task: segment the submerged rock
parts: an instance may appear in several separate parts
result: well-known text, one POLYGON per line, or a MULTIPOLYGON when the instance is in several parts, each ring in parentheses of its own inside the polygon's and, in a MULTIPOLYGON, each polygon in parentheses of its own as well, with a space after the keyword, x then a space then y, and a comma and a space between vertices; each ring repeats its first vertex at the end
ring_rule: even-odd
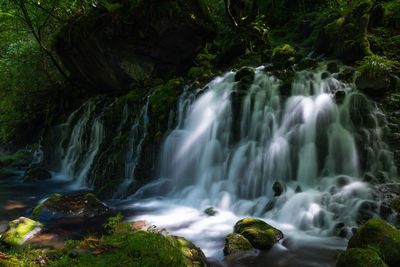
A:
POLYGON ((10 222, 7 229, 5 233, 1 235, 0 240, 3 243, 13 246, 22 244, 31 237, 41 231, 43 225, 38 222, 28 218, 22 217, 17 219, 10 222))
POLYGON ((223 251, 225 256, 241 253, 251 250, 253 247, 251 243, 243 236, 239 234, 235 233, 231 233, 226 236, 225 241, 224 249, 223 251))
POLYGON ((340 254, 336 267, 388 267, 382 260, 377 253, 377 252, 372 249, 353 248, 347 250, 340 254))
POLYGON ((31 167, 26 170, 23 177, 24 182, 33 182, 47 180, 51 179, 52 176, 51 175, 48 171, 39 167, 31 167))
MULTIPOLYGON (((400 231, 393 226, 380 219, 371 219, 357 230, 356 232, 350 240, 348 246, 348 250, 355 248, 363 248, 367 249, 369 248, 375 250, 381 258, 387 265, 391 267, 400 266, 400 231)), ((348 265, 342 265, 345 266, 350 266, 348 265)))
POLYGON ((281 195, 282 195, 282 194, 285 190, 284 184, 283 186, 282 183, 278 181, 275 181, 273 184, 272 188, 274 192, 274 196, 277 197, 281 195))
POLYGON ((206 209, 205 208, 204 212, 206 215, 211 216, 215 216, 218 212, 212 207, 210 207, 206 209))
POLYGON ((58 219, 68 217, 85 217, 89 218, 111 214, 112 210, 99 200, 94 194, 90 193, 81 193, 81 194, 69 196, 65 196, 58 194, 54 194, 52 195, 42 203, 35 207, 32 213, 33 217, 38 219, 41 221, 46 221, 58 219))
POLYGON ((252 218, 244 218, 236 223, 234 227, 234 233, 240 234, 244 237, 251 243, 254 248, 265 250, 271 249, 273 245, 283 238, 283 233, 279 230, 275 228, 263 221, 258 219, 252 218))

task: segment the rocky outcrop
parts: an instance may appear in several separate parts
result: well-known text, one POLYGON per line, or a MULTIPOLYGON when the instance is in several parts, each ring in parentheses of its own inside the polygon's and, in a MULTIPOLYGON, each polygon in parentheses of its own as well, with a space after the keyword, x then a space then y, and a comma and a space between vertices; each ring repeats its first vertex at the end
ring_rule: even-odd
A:
POLYGON ((63 28, 58 36, 55 46, 62 62, 70 72, 73 78, 90 85, 98 91, 107 92, 123 92, 135 85, 141 85, 151 82, 155 77, 167 79, 177 74, 186 72, 197 54, 202 49, 206 42, 213 39, 214 35, 213 25, 202 0, 185 1, 181 0, 168 1, 152 0, 150 1, 114 1, 117 5, 115 10, 109 10, 105 8, 98 8, 86 15, 75 19, 68 25, 63 28))

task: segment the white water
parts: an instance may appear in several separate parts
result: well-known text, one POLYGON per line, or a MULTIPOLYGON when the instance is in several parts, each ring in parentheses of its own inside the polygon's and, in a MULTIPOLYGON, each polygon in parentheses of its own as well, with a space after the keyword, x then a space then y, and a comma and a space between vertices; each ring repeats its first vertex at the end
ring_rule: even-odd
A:
MULTIPOLYGON (((256 70, 254 82, 241 100, 240 109, 234 110, 232 103, 237 89, 233 72, 212 81, 198 98, 194 97, 200 92, 186 93, 180 98, 177 127, 165 139, 160 160, 160 178, 139 190, 132 198, 137 199, 149 192, 154 194, 167 193, 166 198, 137 202, 131 208, 143 210, 143 214, 131 219, 145 219, 178 235, 182 235, 193 241, 203 249, 207 255, 221 257, 224 236, 232 230, 234 224, 240 217, 249 216, 259 217, 282 229, 287 237, 304 242, 318 242, 332 250, 342 248, 346 245, 346 240, 332 237, 339 233, 347 238, 351 236, 351 230, 361 220, 360 207, 366 201, 374 201, 373 192, 367 183, 362 182, 362 175, 366 172, 382 171, 390 178, 396 174, 391 153, 381 138, 383 123, 378 119, 379 111, 361 94, 353 90, 351 85, 340 82, 333 77, 321 80, 322 67, 318 72, 298 72, 293 83, 291 96, 286 98, 279 93, 280 81, 260 68, 256 70), (280 196, 275 198, 272 186, 275 181, 281 182, 287 190, 280 196), (219 212, 216 217, 209 217, 203 213, 204 209, 211 206, 219 212), (334 96, 337 91, 345 92, 344 104, 337 104, 334 96), (367 156, 360 154, 357 147, 357 137, 364 151, 369 151, 367 156), (234 131, 241 131, 235 142, 234 131), (299 185, 302 192, 294 192, 299 185), (339 230, 338 224, 345 224, 339 230), (172 186, 173 190, 165 193, 172 186)), ((369 216, 378 216, 379 208, 374 208, 369 216)))

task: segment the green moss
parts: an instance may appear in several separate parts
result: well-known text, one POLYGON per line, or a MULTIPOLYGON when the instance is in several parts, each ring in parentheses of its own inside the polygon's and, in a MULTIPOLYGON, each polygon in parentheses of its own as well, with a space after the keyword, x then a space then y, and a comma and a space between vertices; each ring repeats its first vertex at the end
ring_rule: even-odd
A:
POLYGON ((370 219, 367 223, 360 227, 350 240, 347 248, 367 248, 372 249, 378 253, 385 262, 387 264, 392 267, 400 266, 400 231, 391 225, 382 220, 378 219, 370 219))
POLYGON ((28 235, 34 231, 36 231, 40 229, 42 225, 40 223, 28 218, 21 217, 21 218, 15 220, 10 222, 7 230, 1 237, 1 242, 3 242, 9 245, 15 246, 16 245, 21 245, 26 239, 27 235, 28 235))
POLYGON ((234 232, 243 236, 248 240, 249 240, 253 247, 260 249, 269 249, 279 240, 283 238, 282 232, 261 220, 252 218, 244 218, 236 223, 234 227, 234 232))
POLYGON ((25 167, 29 165, 32 162, 33 158, 32 153, 29 152, 24 150, 20 150, 15 153, 10 155, 4 155, 0 156, 0 166, 14 167, 18 168, 19 167, 25 167))
POLYGON ((370 56, 365 56, 362 60, 357 62, 357 71, 362 75, 366 75, 371 78, 379 77, 383 76, 388 77, 393 74, 400 72, 400 63, 389 59, 383 56, 372 55, 370 56))
POLYGON ((292 65, 296 62, 296 49, 291 46, 291 45, 287 44, 283 44, 273 49, 271 60, 273 64, 277 67, 288 67, 292 65))
POLYGON ((400 197, 396 197, 390 201, 389 206, 392 209, 398 213, 400 213, 400 197))
POLYGON ((224 255, 230 255, 245 252, 251 250, 253 247, 251 243, 243 236, 239 234, 235 233, 231 233, 226 236, 225 241, 224 251, 224 255))
POLYGON ((370 249, 353 248, 341 253, 337 262, 336 267, 387 267, 387 266, 382 260, 379 256, 374 250, 370 249))
POLYGON ((32 212, 32 217, 35 219, 37 219, 40 214, 49 202, 50 203, 59 202, 62 197, 62 195, 56 193, 54 194, 53 194, 43 202, 35 207, 32 212))

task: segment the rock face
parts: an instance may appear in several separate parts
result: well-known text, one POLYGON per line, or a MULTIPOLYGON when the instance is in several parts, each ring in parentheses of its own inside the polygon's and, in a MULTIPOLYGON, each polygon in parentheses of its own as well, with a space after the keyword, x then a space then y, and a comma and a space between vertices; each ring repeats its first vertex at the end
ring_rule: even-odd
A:
POLYGON ((51 175, 48 171, 39 167, 31 167, 26 170, 23 177, 24 182, 35 182, 40 181, 47 180, 51 179, 52 176, 51 175))
POLYGON ((111 214, 111 210, 91 193, 81 193, 81 194, 69 196, 63 196, 59 194, 53 194, 46 200, 35 208, 32 213, 33 217, 41 221, 49 221, 63 218, 74 217, 84 217, 89 218, 111 214))
MULTIPOLYGON (((355 257, 352 261, 356 261, 359 265, 351 265, 354 266, 386 266, 384 265, 361 265, 363 262, 360 255, 366 254, 365 251, 349 251, 356 248, 367 249, 372 249, 377 252, 377 253, 386 264, 391 267, 400 266, 400 231, 391 225, 379 219, 372 219, 359 228, 349 242, 347 252, 341 256, 342 260, 338 260, 344 264, 339 266, 351 266, 343 263, 350 259, 348 258, 355 257)), ((376 261, 376 257, 372 255, 371 261, 376 261)))
POLYGON ((1 235, 0 241, 8 245, 14 246, 23 244, 24 242, 35 234, 41 231, 42 225, 38 222, 28 218, 22 217, 10 222, 7 229, 5 233, 1 235))
POLYGON ((113 1, 120 3, 120 8, 113 11, 98 8, 86 16, 78 18, 60 32, 56 44, 56 48, 61 60, 71 73, 74 78, 84 82, 103 92, 119 92, 124 91, 133 85, 140 85, 155 77, 168 79, 177 74, 187 71, 197 53, 202 49, 206 42, 213 39, 214 31, 210 18, 202 0, 193 0, 189 1, 179 0, 167 1, 151 0, 149 1, 113 1))
POLYGON ((239 234, 235 233, 229 233, 225 239, 225 244, 224 249, 223 251, 225 256, 241 253, 248 251, 249 251, 254 248, 253 247, 251 243, 246 238, 239 234))
POLYGON ((258 219, 250 218, 244 218, 236 223, 234 227, 234 233, 239 234, 246 238, 251 244, 255 248, 265 250, 271 249, 273 245, 283 238, 283 233, 279 230, 275 228, 263 221, 258 219))

